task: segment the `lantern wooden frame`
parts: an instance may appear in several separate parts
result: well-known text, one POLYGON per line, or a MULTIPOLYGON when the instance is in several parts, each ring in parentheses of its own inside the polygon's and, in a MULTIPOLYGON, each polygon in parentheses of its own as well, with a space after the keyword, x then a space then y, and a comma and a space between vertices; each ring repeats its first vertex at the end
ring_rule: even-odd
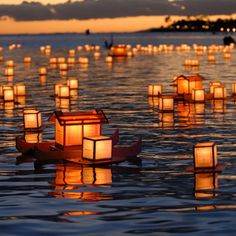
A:
POLYGON ((193 152, 194 169, 214 169, 216 168, 218 163, 217 158, 217 148, 215 143, 213 142, 207 142, 203 143, 198 143, 194 145, 193 152))
POLYGON ((27 130, 37 131, 42 129, 42 116, 41 112, 34 108, 25 108, 23 111, 23 117, 24 129, 27 130))
POLYGON ((52 114, 49 120, 51 121, 55 121, 56 130, 55 134, 56 138, 56 146, 62 149, 81 146, 83 143, 83 137, 88 136, 101 136, 101 125, 108 122, 106 117, 102 110, 95 110, 87 112, 86 111, 74 112, 67 112, 57 111, 52 114), (72 139, 70 135, 76 137, 72 139))
POLYGON ((94 137, 83 137, 83 153, 82 155, 83 159, 87 159, 93 161, 107 160, 112 159, 112 138, 107 136, 96 136, 94 137), (103 153, 102 154, 98 153, 97 152, 98 149, 102 149, 103 151, 103 153), (104 153, 104 145, 106 145, 106 149, 104 153))

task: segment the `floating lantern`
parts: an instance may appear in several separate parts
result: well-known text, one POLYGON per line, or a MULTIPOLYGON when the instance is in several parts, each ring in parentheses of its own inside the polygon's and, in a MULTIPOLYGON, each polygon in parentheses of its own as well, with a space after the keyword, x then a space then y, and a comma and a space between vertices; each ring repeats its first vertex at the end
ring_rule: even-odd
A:
POLYGON ((181 75, 177 77, 174 78, 174 83, 177 87, 177 94, 180 95, 187 94, 191 94, 193 88, 194 89, 202 89, 202 82, 204 79, 203 77, 198 74, 193 74, 195 75, 187 76, 181 75))
POLYGON ((194 169, 199 169, 210 168, 212 169, 216 168, 217 164, 217 148, 215 143, 213 142, 208 142, 204 143, 198 143, 194 145, 194 169))
POLYGON ((174 110, 174 100, 173 96, 169 95, 161 95, 159 98, 159 111, 164 112, 173 112, 174 110))
POLYGON ((108 63, 112 63, 113 60, 112 56, 107 56, 105 59, 106 62, 108 63))
POLYGON ((208 62, 213 63, 215 63, 216 60, 215 55, 209 54, 208 57, 208 62))
POLYGON ((148 96, 158 96, 162 94, 162 85, 157 83, 155 84, 150 84, 148 87, 148 96))
POLYGON ((65 63, 60 63, 59 66, 60 71, 67 71, 68 69, 68 65, 65 63))
POLYGON ((55 131, 56 139, 56 146, 63 148, 74 146, 82 145, 83 141, 83 137, 92 137, 101 135, 101 123, 107 123, 108 121, 104 114, 101 110, 96 110, 89 112, 65 112, 57 111, 50 117, 50 121, 55 121, 56 125, 55 131))
POLYGON ((74 49, 70 49, 69 52, 69 56, 75 56, 75 52, 76 53, 74 49))
POLYGON ((231 59, 231 53, 229 52, 225 52, 223 56, 225 60, 227 60, 231 59))
POLYGON ((213 88, 213 99, 226 99, 227 96, 226 87, 222 85, 221 86, 217 86, 213 88))
POLYGON ((76 62, 74 57, 71 57, 67 59, 67 63, 70 65, 74 65, 76 62))
POLYGON ((83 47, 81 46, 77 46, 77 50, 80 51, 84 50, 83 49, 83 47))
POLYGON ((101 53, 99 52, 94 52, 94 58, 97 59, 101 56, 101 53))
POLYGON ((12 60, 7 60, 5 64, 7 68, 8 67, 14 67, 14 61, 12 60))
POLYGON ((110 159, 112 158, 112 141, 111 137, 103 136, 97 136, 93 137, 84 137, 83 140, 83 157, 84 159, 88 159, 93 161, 97 161, 101 160, 110 159))
POLYGON ((12 87, 4 87, 3 90, 3 98, 4 102, 10 102, 14 101, 14 91, 12 87))
POLYGON ((57 61, 59 64, 66 63, 66 58, 62 57, 59 57, 57 60, 57 61))
POLYGON ((111 55, 114 56, 120 56, 122 57, 127 56, 127 49, 126 45, 116 45, 112 47, 111 48, 111 55))
POLYGON ((49 61, 50 64, 57 64, 57 58, 53 57, 54 58, 50 58, 49 61))
POLYGON ((216 173, 195 173, 195 181, 194 185, 195 195, 196 198, 209 198, 214 197, 216 196, 215 190, 218 189, 218 174, 216 173))
POLYGON ((82 64, 89 64, 89 59, 86 57, 79 57, 79 63, 82 64))
POLYGON ((205 90, 203 89, 192 89, 192 101, 197 102, 204 102, 205 100, 205 90))
POLYGON ((26 92, 26 89, 25 84, 16 84, 14 87, 14 95, 19 96, 25 96, 26 92))
POLYGON ((215 87, 224 85, 219 81, 211 81, 209 84, 210 89, 210 93, 213 94, 214 90, 214 86, 215 87))
POLYGON ((25 108, 23 111, 24 125, 24 129, 27 130, 38 130, 42 128, 42 119, 41 112, 34 108, 25 108))
POLYGON ((68 98, 70 95, 70 90, 69 86, 65 85, 60 85, 58 88, 58 94, 59 98, 68 98))
POLYGON ((46 75, 47 73, 47 68, 45 67, 40 67, 39 70, 39 75, 46 75))
POLYGON ((24 63, 31 63, 32 61, 31 57, 27 56, 25 57, 24 58, 24 63))
POLYGON ((25 141, 28 143, 42 143, 43 139, 42 132, 25 132, 24 135, 25 141))
POLYGON ((68 85, 70 89, 78 89, 79 85, 78 87, 78 80, 74 78, 71 78, 67 80, 67 85, 68 85))
POLYGON ((5 69, 5 76, 9 77, 14 76, 14 68, 12 67, 8 67, 6 68, 5 69))

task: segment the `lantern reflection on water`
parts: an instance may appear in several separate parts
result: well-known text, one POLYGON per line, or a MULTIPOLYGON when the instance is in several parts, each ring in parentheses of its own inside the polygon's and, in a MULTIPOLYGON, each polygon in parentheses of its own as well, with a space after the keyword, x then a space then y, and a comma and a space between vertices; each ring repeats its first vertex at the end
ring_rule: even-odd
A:
POLYGON ((110 137, 104 136, 95 136, 91 137, 84 137, 83 140, 83 157, 84 159, 88 159, 93 161, 97 161, 101 160, 110 159, 112 158, 112 140, 110 137))
POLYGON ((25 96, 26 92, 26 89, 25 84, 22 84, 18 83, 20 84, 15 84, 14 89, 14 94, 17 96, 25 96))
POLYGON ((171 111, 171 113, 159 113, 160 126, 164 128, 167 127, 173 127, 174 125, 174 115, 171 111))
POLYGON ((158 95, 162 94, 162 85, 157 83, 156 84, 152 84, 148 85, 148 96, 160 96, 158 95))
POLYGON ((28 143, 41 143, 43 140, 42 132, 25 132, 24 135, 25 141, 28 143))
POLYGON ((39 70, 39 75, 46 75, 47 73, 47 68, 45 67, 40 67, 39 70))
POLYGON ((9 77, 10 76, 14 76, 14 68, 10 67, 6 67, 8 68, 5 68, 5 76, 9 77))
POLYGON ((208 173, 195 173, 195 180, 194 184, 195 196, 197 198, 208 198, 215 197, 216 195, 215 190, 219 189, 218 188, 218 174, 213 172, 212 173, 208 173))
POLYGON ((10 102, 14 101, 14 91, 12 87, 8 86, 4 87, 3 88, 3 98, 4 102, 10 102))
POLYGON ((60 148, 72 147, 75 146, 82 145, 83 137, 88 136, 86 137, 93 136, 101 136, 101 123, 107 123, 108 121, 104 114, 101 110, 95 110, 88 112, 83 111, 77 112, 64 112, 58 111, 54 112, 52 116, 50 117, 50 121, 55 121, 56 129, 56 145, 60 148))
POLYGON ((207 142, 203 143, 198 143, 194 145, 194 169, 201 169, 208 168, 212 169, 216 168, 217 164, 217 148, 215 143, 213 142, 207 142))
POLYGON ((42 127, 42 117, 41 112, 34 108, 25 108, 23 111, 24 125, 24 129, 27 130, 40 130, 42 127))
POLYGON ((94 191, 84 192, 79 191, 82 186, 83 188, 85 184, 92 188, 98 185, 106 185, 106 189, 112 182, 112 172, 110 168, 87 167, 83 167, 78 165, 57 165, 55 177, 55 182, 53 183, 54 187, 54 191, 48 194, 58 198, 66 198, 81 199, 87 201, 92 201, 109 200, 113 198, 109 195, 94 191))
POLYGON ((160 95, 159 100, 159 111, 162 112, 173 112, 174 110, 174 99, 172 95, 160 95))

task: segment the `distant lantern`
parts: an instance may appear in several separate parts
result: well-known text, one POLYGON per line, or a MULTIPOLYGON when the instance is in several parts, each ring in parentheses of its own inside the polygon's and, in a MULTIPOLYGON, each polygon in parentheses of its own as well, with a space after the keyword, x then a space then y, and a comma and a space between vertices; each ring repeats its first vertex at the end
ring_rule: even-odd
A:
POLYGON ((37 130, 41 129, 42 125, 42 119, 41 112, 34 108, 25 108, 23 112, 24 124, 24 129, 27 130, 37 130))
POLYGON ((86 159, 93 161, 96 161, 110 159, 112 158, 112 141, 111 137, 105 136, 97 136, 93 137, 84 137, 83 140, 83 158, 86 159))
POLYGON ((128 50, 126 45, 121 44, 119 45, 113 45, 115 46, 111 47, 111 51, 110 55, 113 56, 121 57, 125 57, 127 56, 127 52, 128 50))
POLYGON ((219 81, 211 81, 209 84, 210 89, 210 93, 213 94, 214 90, 214 86, 215 87, 224 85, 219 81))
POLYGON ((40 67, 39 70, 39 75, 46 75, 47 73, 47 68, 45 67, 40 67))
POLYGON ((173 112, 174 110, 174 100, 173 96, 169 95, 161 95, 159 98, 159 111, 164 112, 173 112))
POLYGON ((74 49, 70 49, 68 53, 70 57, 71 56, 75 56, 76 51, 74 49))
POLYGON ((94 52, 94 58, 97 59, 101 56, 101 53, 99 52, 94 52))
POLYGON ((100 50, 100 46, 98 45, 95 46, 95 51, 99 51, 100 50))
POLYGON ((26 92, 26 89, 25 84, 16 84, 14 87, 14 94, 17 96, 25 96, 26 92))
POLYGON ((222 85, 223 86, 217 86, 213 88, 213 99, 226 99, 227 96, 226 87, 222 85))
POLYGON ((89 64, 89 59, 86 57, 79 57, 78 61, 79 61, 80 64, 89 64))
POLYGON ((78 79, 74 78, 71 78, 67 80, 67 85, 68 85, 70 89, 78 89, 79 85, 78 87, 78 79))
POLYGON ((12 87, 6 87, 8 88, 4 88, 3 91, 3 98, 4 102, 10 102, 14 101, 14 91, 12 87))
POLYGON ((218 189, 218 174, 213 172, 208 173, 208 172, 206 173, 195 173, 195 180, 194 184, 195 196, 197 198, 204 198, 215 197, 217 193, 213 192, 218 189))
POLYGON ((215 63, 216 60, 215 55, 209 54, 208 57, 208 62, 213 63, 215 63))
POLYGON ((232 86, 232 95, 234 95, 235 97, 236 93, 236 83, 233 83, 232 86))
POLYGON ((69 86, 65 85, 60 85, 58 88, 58 97, 61 98, 68 98, 70 95, 70 90, 69 86))
POLYGON ((158 96, 162 94, 162 85, 157 83, 153 84, 150 84, 148 87, 148 96, 158 96))
POLYGON ((173 127, 174 125, 174 114, 172 112, 162 113, 164 112, 160 113, 159 114, 160 126, 164 128, 165 127, 173 127))
POLYGON ((74 112, 65 112, 57 111, 50 117, 50 121, 55 121, 56 125, 55 131, 56 139, 56 146, 57 146, 63 149, 69 147, 78 146, 82 145, 83 141, 83 137, 92 137, 101 135, 101 123, 107 123, 108 121, 104 114, 101 110, 94 110, 96 111, 84 112, 86 111, 74 112))
POLYGON ((112 63, 113 60, 112 56, 107 56, 105 59, 106 62, 108 63, 112 63))
POLYGON ((6 68, 5 69, 5 76, 9 77, 14 76, 14 68, 12 67, 8 67, 6 68))
POLYGON ((60 63, 59 66, 60 71, 67 71, 68 69, 68 67, 67 63, 60 63))
POLYGON ((53 57, 49 59, 49 63, 52 64, 57 64, 57 58, 53 57))
POLYGON ((7 68, 8 67, 14 67, 14 61, 12 60, 7 60, 5 64, 7 68))
POLYGON ((74 57, 70 57, 67 59, 67 63, 70 65, 74 65, 76 62, 75 58, 74 57))
POLYGON ((24 56, 24 63, 28 63, 28 64, 32 62, 32 58, 30 56, 26 56, 25 58, 24 56))
POLYGON ((225 60, 227 60, 231 59, 231 53, 229 52, 225 52, 223 56, 225 60))
POLYGON ((57 61, 59 64, 66 63, 66 58, 62 57, 59 57, 57 60, 57 61))
POLYGON ((197 102, 204 102, 205 100, 205 90, 203 89, 193 89, 192 92, 192 101, 197 102))
POLYGON ((197 169, 212 168, 212 169, 216 168, 217 164, 217 148, 215 143, 213 142, 207 142, 203 143, 198 143, 194 145, 194 168, 197 169))

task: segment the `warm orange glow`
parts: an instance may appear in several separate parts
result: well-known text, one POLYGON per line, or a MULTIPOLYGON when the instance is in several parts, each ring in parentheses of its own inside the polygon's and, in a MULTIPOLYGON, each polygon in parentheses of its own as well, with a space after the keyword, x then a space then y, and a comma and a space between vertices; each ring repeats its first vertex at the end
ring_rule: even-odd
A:
POLYGON ((224 86, 217 86, 213 88, 213 98, 216 99, 225 99, 227 96, 226 87, 224 86))
POLYGON ((161 94, 162 92, 162 85, 157 83, 155 84, 150 84, 148 87, 148 96, 157 96, 161 94))
POLYGON ((67 80, 67 85, 68 85, 70 89, 78 89, 78 80, 75 78, 71 78, 67 80))
POLYGON ((173 111, 174 111, 174 98, 171 96, 166 95, 162 95, 159 99, 159 110, 164 112, 173 111))
POLYGON ((47 68, 45 67, 40 67, 39 70, 39 75, 46 75, 47 73, 47 68))
POLYGON ((42 133, 40 132, 25 132, 25 133, 24 137, 26 142, 29 143, 39 143, 40 141, 40 144, 43 140, 42 133))
POLYGON ((194 164, 195 168, 215 168, 217 164, 217 148, 214 142, 207 142, 205 143, 199 143, 194 146, 194 164))
POLYGON ((33 109, 29 108, 25 108, 27 109, 24 109, 23 113, 24 123, 24 128, 27 129, 38 129, 42 127, 42 121, 41 112, 36 109, 32 108, 33 109))
POLYGON ((205 98, 205 90, 203 89, 193 89, 192 92, 192 100, 196 102, 204 102, 205 98))
POLYGON ((26 88, 24 84, 16 84, 14 87, 14 94, 17 96, 25 96, 26 92, 26 88))
POLYGON ((65 85, 60 85, 58 88, 58 94, 59 98, 68 98, 70 95, 70 90, 69 86, 65 85))
POLYGON ((3 96, 4 102, 7 102, 14 101, 14 92, 13 88, 5 88, 7 89, 3 89, 3 96))
POLYGON ((8 68, 5 68, 5 76, 13 76, 14 74, 14 68, 10 67, 6 67, 8 68))
POLYGON ((94 137, 84 137, 83 140, 83 158, 84 158, 95 161, 100 160, 107 159, 111 159, 112 157, 112 141, 110 137, 104 136, 96 136, 94 137))

